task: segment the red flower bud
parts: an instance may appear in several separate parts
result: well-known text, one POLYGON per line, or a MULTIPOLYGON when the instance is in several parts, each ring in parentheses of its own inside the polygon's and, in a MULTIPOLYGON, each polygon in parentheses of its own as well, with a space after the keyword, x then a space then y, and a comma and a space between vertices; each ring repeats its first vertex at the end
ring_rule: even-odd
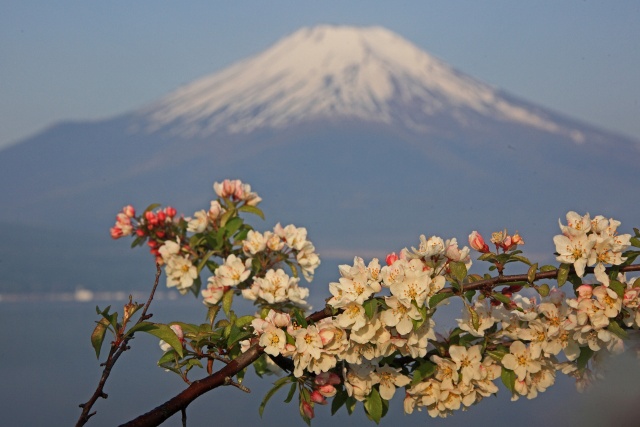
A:
POLYGON ((307 418, 312 419, 314 418, 314 410, 312 406, 308 402, 302 401, 301 406, 302 411, 307 418))
POLYGON ((319 392, 319 391, 315 390, 311 393, 310 397, 313 402, 324 405, 327 404, 326 398, 319 392))
POLYGON ((123 236, 123 232, 118 226, 110 228, 110 234, 113 239, 117 239, 123 236))
POLYGON ((164 211, 169 218, 171 218, 175 217, 176 213, 177 213, 175 209, 173 207, 169 206, 165 208, 164 211))
POLYGON ((394 252, 392 253, 391 253, 386 256, 386 262, 388 266, 391 266, 394 262, 398 260, 398 257, 396 253, 394 252))

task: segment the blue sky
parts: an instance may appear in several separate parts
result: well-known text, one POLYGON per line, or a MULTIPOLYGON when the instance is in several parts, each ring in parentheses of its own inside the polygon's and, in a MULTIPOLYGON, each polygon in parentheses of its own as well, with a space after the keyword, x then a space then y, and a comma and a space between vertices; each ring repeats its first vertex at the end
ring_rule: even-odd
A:
POLYGON ((301 2, 284 0, 231 2, 192 1, 176 2, 151 0, 96 2, 74 0, 46 1, 24 0, 20 1, 0 0, 0 149, 61 120, 100 119, 126 112, 139 107, 196 78, 219 70, 235 61, 260 52, 280 38, 303 26, 321 24, 382 25, 394 31, 460 70, 526 99, 604 128, 640 139, 640 2, 548 1, 524 2, 502 1, 401 1, 395 2, 343 1, 301 2))

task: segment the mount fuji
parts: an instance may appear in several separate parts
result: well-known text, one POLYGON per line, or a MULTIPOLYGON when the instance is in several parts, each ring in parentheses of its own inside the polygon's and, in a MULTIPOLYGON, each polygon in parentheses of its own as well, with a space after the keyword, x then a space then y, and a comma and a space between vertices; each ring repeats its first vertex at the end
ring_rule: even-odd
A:
MULTIPOLYGON (((260 229, 271 228, 277 221, 306 226, 321 256, 344 260, 354 255, 377 256, 414 244, 420 234, 437 234, 462 240, 474 229, 487 233, 506 227, 519 230, 531 251, 549 254, 553 251, 551 237, 557 230, 557 220, 569 210, 614 216, 629 227, 639 225, 640 142, 605 131, 517 98, 452 68, 391 31, 378 27, 317 26, 293 32, 263 52, 186 85, 138 110, 100 121, 61 123, 0 152, 0 224, 12 230, 51 229, 107 233, 116 212, 130 202, 140 209, 153 202, 171 204, 188 215, 206 206, 213 196, 212 183, 227 178, 241 178, 263 197, 267 222, 254 224, 260 229)), ((39 238, 34 231, 25 241, 39 238)))

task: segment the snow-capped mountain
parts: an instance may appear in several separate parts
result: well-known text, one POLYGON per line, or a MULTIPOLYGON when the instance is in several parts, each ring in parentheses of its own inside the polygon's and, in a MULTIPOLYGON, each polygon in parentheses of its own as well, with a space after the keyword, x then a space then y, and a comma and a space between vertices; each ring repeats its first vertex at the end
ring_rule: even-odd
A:
POLYGON ((284 38, 264 52, 183 87, 138 112, 144 118, 142 126, 148 133, 167 128, 175 135, 200 137, 222 132, 231 133, 249 133, 262 128, 282 128, 317 119, 357 119, 403 127, 429 133, 431 119, 447 114, 462 128, 473 128, 478 116, 500 121, 528 126, 548 132, 571 137, 577 143, 585 139, 581 131, 557 122, 549 115, 506 98, 495 89, 452 68, 391 31, 381 27, 358 28, 342 26, 320 26, 302 29, 284 38))
MULTIPOLYGON (((604 131, 521 100, 459 72, 388 30, 379 27, 365 28, 322 26, 296 31, 262 53, 185 86, 143 108, 101 121, 61 123, 0 152, 0 228, 16 231, 13 244, 0 239, 0 268, 21 259, 24 265, 11 267, 31 272, 29 277, 45 277, 43 286, 53 286, 48 273, 61 266, 77 271, 77 264, 96 265, 96 260, 111 260, 96 276, 97 283, 123 283, 113 272, 115 250, 128 257, 127 244, 109 242, 107 231, 121 207, 130 203, 141 209, 152 203, 171 204, 186 215, 208 207, 214 181, 239 177, 261 195, 268 222, 255 225, 265 231, 279 221, 306 227, 321 256, 347 261, 355 255, 381 255, 415 244, 420 233, 458 238, 461 243, 473 229, 488 233, 506 227, 520 231, 527 243, 527 249, 550 255, 558 218, 570 210, 615 217, 628 227, 639 225, 640 142, 604 131), (85 249, 72 253, 57 243, 63 235, 78 240, 77 229, 103 233, 106 243, 89 259, 85 249), (64 230, 46 239, 40 229, 22 225, 64 230), (36 260, 28 249, 32 242, 43 242, 36 260), (16 247, 28 248, 15 256, 16 247)), ((21 290, 23 274, 0 275, 0 282, 21 290)), ((58 273, 60 290, 75 275, 58 273)))

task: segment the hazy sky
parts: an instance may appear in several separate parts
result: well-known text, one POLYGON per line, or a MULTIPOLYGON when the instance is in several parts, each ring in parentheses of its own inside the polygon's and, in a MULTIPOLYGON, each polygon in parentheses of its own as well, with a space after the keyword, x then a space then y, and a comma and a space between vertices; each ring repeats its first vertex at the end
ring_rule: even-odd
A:
POLYGON ((607 129, 640 139, 640 1, 556 1, 514 2, 510 0, 485 2, 471 1, 406 1, 386 2, 356 1, 246 1, 238 2, 137 0, 98 2, 75 0, 46 1, 24 0, 0 0, 0 147, 14 143, 58 121, 106 118, 135 109, 198 77, 220 70, 235 61, 260 52, 282 37, 301 27, 319 24, 380 25, 387 27, 458 69, 528 100, 607 129))

